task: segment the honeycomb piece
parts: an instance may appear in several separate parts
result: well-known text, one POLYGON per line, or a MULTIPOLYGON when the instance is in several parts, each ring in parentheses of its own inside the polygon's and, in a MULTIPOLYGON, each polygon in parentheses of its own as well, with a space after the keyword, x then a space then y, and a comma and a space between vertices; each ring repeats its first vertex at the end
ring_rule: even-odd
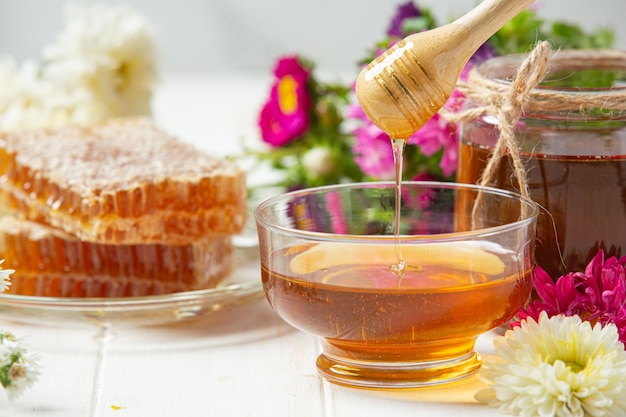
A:
POLYGON ((149 119, 119 119, 105 124, 87 127, 73 126, 0 135, 0 203, 28 218, 62 229, 82 240, 103 243, 185 243, 210 234, 234 234, 241 231, 246 219, 246 190, 245 174, 234 162, 205 154, 159 129, 149 119))
POLYGON ((166 294, 214 287, 229 274, 232 268, 232 245, 230 236, 217 236, 203 238, 190 244, 171 245, 167 244, 141 244, 135 245, 101 244, 82 241, 59 229, 10 216, 4 216, 0 221, 0 258, 5 259, 2 268, 16 270, 11 276, 11 285, 6 292, 24 295, 65 297, 118 297, 166 294))

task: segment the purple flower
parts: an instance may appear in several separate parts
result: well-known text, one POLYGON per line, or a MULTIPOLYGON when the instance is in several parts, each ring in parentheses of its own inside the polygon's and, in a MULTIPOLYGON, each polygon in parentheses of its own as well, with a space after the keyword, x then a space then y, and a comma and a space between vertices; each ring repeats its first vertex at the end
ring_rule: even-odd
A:
POLYGON ((294 140, 306 132, 309 127, 309 112, 312 101, 307 86, 310 74, 310 70, 303 67, 297 56, 290 56, 279 59, 274 70, 275 82, 271 89, 270 96, 262 108, 259 119, 259 124, 263 140, 273 146, 282 146, 294 140))
POLYGON ((485 42, 472 56, 468 62, 465 66, 460 75, 460 79, 466 80, 469 72, 473 67, 479 65, 485 61, 496 56, 497 54, 491 43, 485 42))
MULTIPOLYGON (((568 316, 576 315, 592 324, 599 323, 603 325, 610 323, 617 325, 621 343, 626 343, 626 256, 619 259, 612 257, 605 261, 604 253, 601 249, 587 266, 584 273, 578 272, 566 274, 555 281, 540 267, 536 267, 534 278, 534 283, 538 298, 518 313, 520 321, 532 316, 536 321, 543 310, 550 316, 561 314, 568 316)), ((520 323, 513 323, 514 327, 520 323)))
POLYGON ((421 11, 413 4, 410 0, 408 3, 402 4, 397 7, 396 12, 392 19, 389 27, 387 31, 388 36, 393 37, 404 37, 405 35, 402 29, 403 23, 405 19, 409 18, 418 17, 422 15, 421 11))

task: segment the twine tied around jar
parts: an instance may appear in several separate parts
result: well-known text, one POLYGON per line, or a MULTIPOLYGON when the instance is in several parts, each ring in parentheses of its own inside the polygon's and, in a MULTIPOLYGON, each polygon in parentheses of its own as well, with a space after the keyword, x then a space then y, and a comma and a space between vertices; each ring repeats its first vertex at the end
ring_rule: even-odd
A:
MULTIPOLYGON (((547 70, 551 48, 548 42, 544 41, 537 44, 533 50, 517 69, 510 86, 496 83, 484 77, 476 76, 474 71, 470 72, 468 83, 460 82, 456 87, 468 98, 479 102, 484 105, 457 113, 445 113, 443 117, 449 121, 457 123, 489 114, 497 119, 500 130, 499 138, 479 181, 479 185, 488 186, 497 170, 501 160, 508 150, 517 180, 521 196, 530 199, 530 194, 525 169, 522 163, 518 145, 515 138, 515 127, 522 115, 525 106, 530 100, 530 91, 541 82, 547 70)), ((473 209, 473 223, 481 217, 477 215, 477 210, 482 204, 482 194, 479 190, 476 196, 473 209)), ((529 207, 522 202, 521 209, 521 216, 526 217, 529 207)))
MULTIPOLYGON (((498 139, 478 183, 482 186, 488 186, 495 176, 502 158, 508 152, 521 196, 531 199, 526 174, 520 154, 520 147, 515 136, 515 130, 520 119, 524 114, 545 112, 573 112, 583 115, 590 109, 601 109, 605 111, 623 111, 626 107, 626 88, 607 89, 602 88, 581 95, 577 89, 561 90, 537 88, 551 68, 559 65, 568 68, 584 69, 595 68, 622 68, 626 66, 626 51, 610 50, 606 49, 557 51, 553 55, 549 42, 541 41, 533 49, 520 63, 509 82, 489 76, 475 68, 469 73, 467 81, 459 81, 457 88, 468 99, 479 104, 475 107, 455 113, 443 110, 440 115, 446 120, 453 123, 468 121, 487 115, 494 117, 500 130, 498 139)), ((480 206, 483 194, 478 193, 474 206, 474 215, 480 206)), ((530 208, 522 203, 522 218, 530 208)))

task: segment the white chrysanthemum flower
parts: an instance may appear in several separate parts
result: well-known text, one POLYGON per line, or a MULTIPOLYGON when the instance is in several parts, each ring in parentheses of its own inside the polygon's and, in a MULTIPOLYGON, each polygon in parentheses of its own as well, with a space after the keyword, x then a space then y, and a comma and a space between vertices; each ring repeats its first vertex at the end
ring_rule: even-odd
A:
POLYGON ((41 78, 41 69, 39 65, 32 61, 25 61, 14 74, 11 86, 11 94, 6 96, 0 116, 0 130, 5 131, 42 127, 51 125, 47 113, 45 101, 56 96, 50 84, 41 78))
POLYGON ((3 87, 0 94, 0 130, 4 131, 18 129, 24 127, 28 127, 26 120, 30 118, 33 112, 38 113, 40 108, 40 101, 44 94, 39 84, 39 79, 40 67, 33 61, 26 61, 18 68, 17 64, 12 59, 4 59, 0 74, 0 81, 3 87))
POLYGON ((502 413, 527 417, 550 416, 564 417, 569 416, 624 416, 626 408, 626 352, 618 337, 617 328, 611 324, 602 327, 599 323, 594 326, 576 316, 557 315, 549 318, 544 311, 536 322, 532 319, 523 320, 521 326, 506 332, 505 336, 495 340, 495 357, 485 357, 480 376, 490 387, 477 393, 476 398, 498 408, 502 413))
POLYGON ((153 88, 157 78, 153 29, 143 17, 125 7, 105 4, 84 4, 68 6, 66 18, 67 24, 56 42, 45 50, 46 62, 42 65, 27 61, 18 69, 14 61, 8 58, 0 59, 0 114, 0 131, 16 131, 35 128, 61 126, 69 123, 88 124, 96 123, 119 116, 149 115, 153 88))
MULTIPOLYGON (((10 285, 10 275, 14 273, 15 271, 11 269, 2 269, 0 266, 0 292, 4 292, 10 285)), ((4 263, 4 259, 2 259, 1 261, 0 259, 0 264, 4 263)))
POLYGON ((123 5, 97 4, 90 3, 69 5, 66 12, 66 25, 56 41, 43 52, 46 62, 46 77, 55 84, 79 87, 94 94, 93 101, 103 102, 112 116, 150 115, 150 105, 153 88, 157 78, 154 30, 144 17, 123 5))
POLYGON ((90 123, 102 121, 111 116, 103 104, 96 100, 91 92, 80 86, 72 86, 56 84, 45 78, 43 68, 33 61, 26 61, 14 73, 11 82, 10 94, 3 91, 0 96, 0 131, 17 131, 26 129, 61 126, 70 122, 81 123, 90 123))
POLYGON ((14 400, 36 381, 40 374, 38 362, 39 358, 37 355, 29 354, 19 340, 10 332, 0 331, 0 381, 5 389, 9 400, 14 400))

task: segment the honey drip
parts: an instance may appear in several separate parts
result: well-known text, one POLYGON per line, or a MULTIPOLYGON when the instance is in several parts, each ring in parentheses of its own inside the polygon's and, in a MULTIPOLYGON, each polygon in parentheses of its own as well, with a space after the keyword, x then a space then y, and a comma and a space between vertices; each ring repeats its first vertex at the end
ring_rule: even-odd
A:
POLYGON ((397 260, 397 264, 391 265, 390 270, 400 277, 401 277, 404 271, 406 264, 402 253, 400 240, 401 226, 402 178, 404 149, 406 144, 405 139, 392 139, 391 142, 393 151, 395 170, 395 202, 394 223, 395 249, 397 260))

